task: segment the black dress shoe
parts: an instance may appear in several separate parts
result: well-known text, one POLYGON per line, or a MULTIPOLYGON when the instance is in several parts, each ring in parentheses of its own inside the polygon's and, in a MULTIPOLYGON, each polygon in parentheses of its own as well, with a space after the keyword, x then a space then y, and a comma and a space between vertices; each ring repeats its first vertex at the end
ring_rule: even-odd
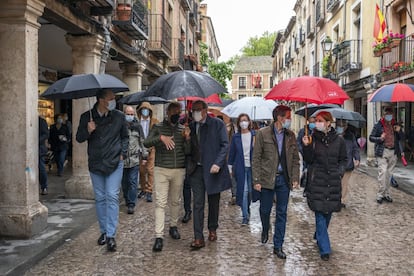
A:
POLYGON ((393 201, 393 200, 390 196, 386 196, 382 198, 387 202, 392 203, 393 201))
POLYGON ((273 252, 274 252, 274 255, 275 253, 277 257, 281 259, 286 259, 286 255, 283 251, 282 248, 278 248, 278 249, 275 248, 273 252))
POLYGON ((111 252, 117 251, 116 250, 116 245, 115 238, 108 238, 107 241, 107 250, 111 252))
POLYGON ((163 245, 163 239, 161 238, 157 238, 156 237, 155 242, 152 249, 155 253, 156 252, 162 251, 163 245))
POLYGON ((180 239, 180 235, 178 231, 177 227, 170 227, 169 232, 170 236, 174 239, 180 239))
POLYGON ((107 240, 106 233, 102 233, 104 234, 101 234, 97 241, 98 245, 105 245, 105 244, 107 240))
POLYGON ((328 261, 329 259, 329 254, 323 254, 322 256, 321 254, 321 259, 325 261, 328 261))
POLYGON ((377 200, 376 200, 378 204, 382 204, 383 200, 383 198, 377 198, 377 200))
POLYGON ((268 239, 268 233, 266 232, 262 232, 261 237, 261 243, 267 243, 268 239))
POLYGON ((185 214, 182 220, 182 223, 186 223, 189 222, 189 221, 191 218, 192 211, 187 211, 189 212, 185 212, 185 214))
POLYGON ((128 207, 127 214, 134 214, 134 206, 133 205, 129 205, 128 207))

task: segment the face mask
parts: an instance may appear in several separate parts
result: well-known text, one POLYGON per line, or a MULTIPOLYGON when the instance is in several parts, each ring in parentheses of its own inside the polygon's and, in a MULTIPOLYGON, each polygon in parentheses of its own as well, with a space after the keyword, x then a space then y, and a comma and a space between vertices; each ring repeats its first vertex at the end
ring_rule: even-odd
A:
POLYGON ((315 128, 319 131, 323 131, 321 132, 325 131, 326 127, 325 129, 325 123, 323 122, 316 122, 315 124, 315 128))
POLYGON ((201 121, 202 119, 201 111, 194 111, 193 114, 193 119, 197 122, 201 121))
POLYGON ((173 114, 175 115, 171 115, 170 120, 171 123, 173 124, 177 124, 179 120, 180 115, 178 114, 173 114))
POLYGON ((308 125, 310 130, 313 130, 315 127, 315 123, 309 123, 308 125))
POLYGON ((241 121, 239 124, 240 128, 243 129, 248 129, 249 125, 249 122, 247 121, 241 121))
POLYGON ((389 122, 392 120, 393 116, 391 115, 385 115, 385 119, 388 123, 389 122))
POLYGON ((149 110, 145 108, 144 107, 141 111, 142 116, 146 117, 149 116, 149 110))
POLYGON ((57 121, 58 124, 62 124, 63 123, 63 119, 62 118, 58 118, 57 121))
POLYGON ((343 134, 344 130, 344 128, 339 126, 337 126, 336 129, 337 134, 343 134))
POLYGON ((126 121, 128 122, 132 122, 134 119, 134 115, 125 115, 126 121))
POLYGON ((286 120, 282 123, 282 127, 286 129, 289 129, 291 125, 291 119, 284 119, 286 120))
POLYGON ((114 110, 116 107, 116 101, 114 100, 112 100, 108 102, 107 110, 108 109, 110 111, 114 110))

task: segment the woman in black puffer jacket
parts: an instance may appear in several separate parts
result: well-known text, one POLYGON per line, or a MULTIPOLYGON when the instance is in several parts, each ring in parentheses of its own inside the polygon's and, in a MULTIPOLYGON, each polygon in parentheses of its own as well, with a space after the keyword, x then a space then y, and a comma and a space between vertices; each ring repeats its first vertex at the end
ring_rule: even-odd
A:
POLYGON ((342 137, 337 134, 335 130, 331 125, 333 121, 332 115, 328 112, 322 111, 316 115, 316 126, 311 138, 311 142, 306 135, 302 140, 304 161, 309 164, 308 171, 308 181, 306 189, 308 204, 311 210, 315 212, 316 231, 314 237, 317 241, 322 260, 329 260, 329 255, 331 252, 328 230, 329 223, 333 212, 339 212, 341 209, 341 178, 344 174, 347 159, 345 142, 342 137))

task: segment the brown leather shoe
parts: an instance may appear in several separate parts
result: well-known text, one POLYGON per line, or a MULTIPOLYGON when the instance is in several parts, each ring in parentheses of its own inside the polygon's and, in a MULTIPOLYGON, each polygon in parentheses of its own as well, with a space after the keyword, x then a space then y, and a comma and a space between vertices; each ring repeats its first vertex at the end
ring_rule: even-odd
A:
POLYGON ((193 250, 197 250, 202 248, 205 247, 205 243, 203 239, 196 239, 191 243, 191 247, 193 250))
POLYGON ((217 235, 216 231, 209 231, 209 233, 208 240, 211 241, 216 241, 217 239, 217 235))

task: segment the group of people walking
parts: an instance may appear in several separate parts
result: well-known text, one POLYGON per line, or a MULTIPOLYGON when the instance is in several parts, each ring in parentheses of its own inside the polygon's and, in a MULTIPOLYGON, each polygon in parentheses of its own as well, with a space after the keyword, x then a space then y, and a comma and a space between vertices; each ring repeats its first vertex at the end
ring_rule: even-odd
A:
MULTIPOLYGON (((132 107, 126 106, 123 113, 115 109, 115 94, 109 90, 104 90, 97 95, 97 102, 91 110, 82 114, 76 136, 78 142, 88 141, 89 169, 94 190, 100 233, 97 244, 106 245, 109 251, 116 251, 115 235, 118 223, 119 209, 118 193, 122 181, 122 190, 129 214, 133 213, 137 197, 137 181, 143 174, 141 167, 149 162, 150 154, 155 155, 152 176, 145 176, 146 181, 152 177, 155 203, 155 240, 152 250, 157 253, 163 249, 166 209, 169 205, 169 236, 174 239, 181 239, 178 227, 184 183, 189 183, 193 196, 193 222, 194 238, 190 245, 192 251, 205 247, 204 224, 204 211, 207 197, 208 208, 207 219, 208 241, 215 242, 218 238, 220 194, 231 187, 231 176, 237 182, 236 201, 241 208, 243 226, 250 221, 250 203, 260 199, 260 217, 262 225, 261 242, 266 244, 269 238, 271 210, 276 200, 276 215, 273 234, 274 254, 281 259, 287 258, 283 246, 287 221, 287 213, 290 191, 299 188, 301 154, 307 171, 304 195, 310 208, 315 214, 315 237, 322 260, 329 260, 331 250, 328 229, 333 214, 346 206, 346 189, 350 174, 360 161, 359 150, 354 136, 347 129, 347 122, 337 120, 335 129, 333 116, 327 111, 318 112, 311 129, 303 133, 299 141, 291 129, 291 108, 279 104, 273 111, 273 123, 256 131, 252 127, 252 122, 247 114, 240 114, 237 120, 237 133, 232 136, 230 142, 226 126, 222 120, 208 116, 208 105, 202 100, 193 101, 191 109, 192 121, 188 125, 180 123, 181 105, 177 102, 172 102, 168 105, 165 119, 158 123, 142 123, 132 107)), ((150 105, 146 103, 138 107, 137 111, 143 116, 152 114, 150 105), (143 105, 147 111, 142 111, 143 105)), ((381 199, 386 199, 387 194, 381 194, 381 199)), ((145 193, 152 195, 152 190, 145 193)), ((147 167, 146 172, 152 170, 147 167)))

